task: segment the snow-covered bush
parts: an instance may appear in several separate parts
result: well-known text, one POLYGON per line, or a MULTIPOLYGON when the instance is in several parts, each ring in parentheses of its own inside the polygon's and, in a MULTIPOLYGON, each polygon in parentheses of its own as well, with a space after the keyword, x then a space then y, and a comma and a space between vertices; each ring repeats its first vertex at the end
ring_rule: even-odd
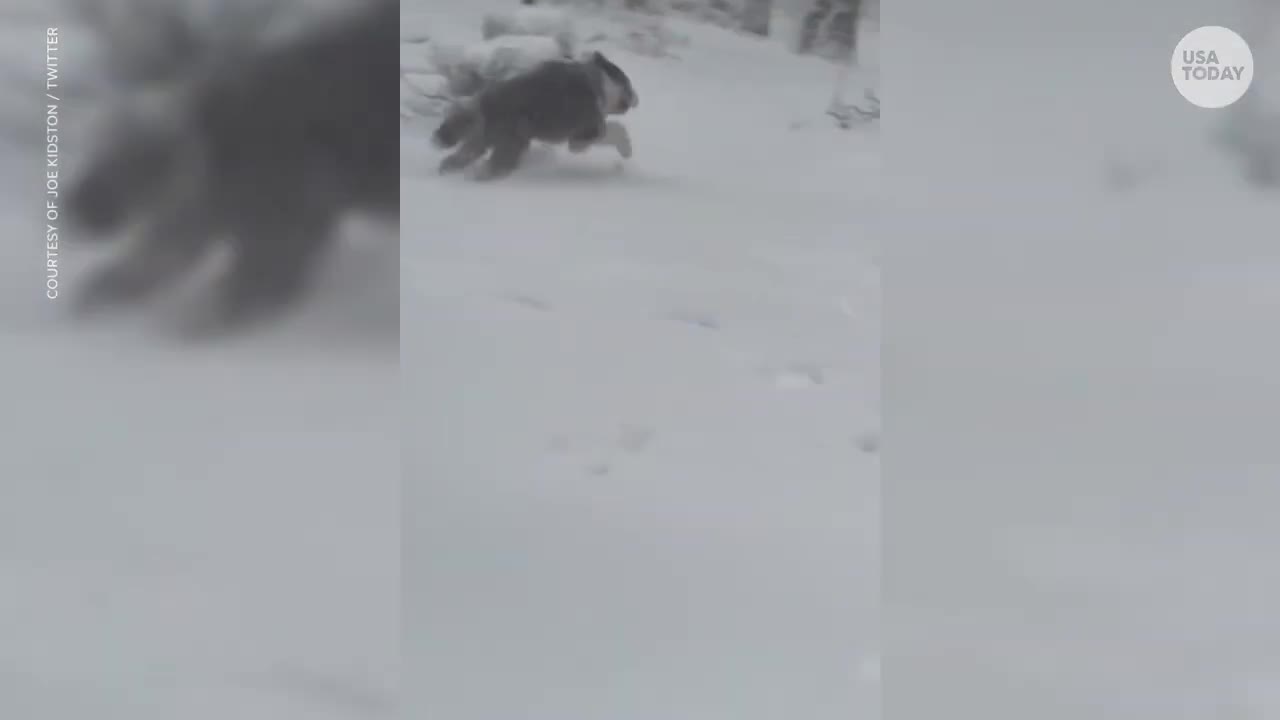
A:
POLYGON ((540 36, 552 38, 558 43, 561 55, 567 57, 572 56, 576 50, 577 38, 572 20, 562 9, 537 5, 522 5, 506 10, 487 13, 482 20, 482 36, 486 41, 506 36, 540 36))
POLYGON ((639 55, 657 58, 670 58, 677 57, 674 50, 679 47, 687 46, 689 42, 687 37, 671 30, 661 17, 646 17, 625 24, 617 35, 604 37, 615 44, 639 55))
POLYGON ((485 86, 531 69, 546 61, 564 57, 560 43, 553 38, 534 35, 506 35, 463 46, 433 46, 433 60, 436 71, 446 79, 449 91, 456 97, 473 95, 485 86))
POLYGON ((869 89, 864 92, 863 102, 859 103, 846 102, 839 94, 833 98, 828 108, 827 114, 834 119, 837 125, 843 129, 849 129, 857 125, 875 121, 880 119, 880 99, 874 91, 869 89))
MULTIPOLYGON (((657 58, 676 58, 675 49, 689 45, 689 37, 673 30, 663 14, 644 10, 630 11, 623 7, 623 0, 557 0, 556 5, 564 7, 571 6, 581 41, 579 52, 596 47, 625 49, 636 54, 657 58)), ((544 3, 553 0, 539 0, 544 3)))
POLYGON ((442 114, 455 99, 446 77, 433 69, 407 68, 402 65, 400 88, 400 109, 402 119, 408 120, 424 116, 436 116, 442 114))
POLYGON ((571 7, 589 12, 607 12, 626 11, 633 14, 650 16, 679 15, 729 28, 741 28, 745 3, 752 0, 536 0, 539 6, 556 7, 571 7))
POLYGON ((845 99, 854 78, 854 69, 851 61, 847 61, 838 66, 834 91, 828 106, 827 115, 833 119, 838 127, 846 130, 861 125, 878 121, 881 113, 879 94, 874 88, 864 86, 862 102, 850 102, 845 99))
POLYGON ((741 24, 743 11, 743 0, 666 0, 666 10, 706 22, 724 27, 738 28, 741 24))

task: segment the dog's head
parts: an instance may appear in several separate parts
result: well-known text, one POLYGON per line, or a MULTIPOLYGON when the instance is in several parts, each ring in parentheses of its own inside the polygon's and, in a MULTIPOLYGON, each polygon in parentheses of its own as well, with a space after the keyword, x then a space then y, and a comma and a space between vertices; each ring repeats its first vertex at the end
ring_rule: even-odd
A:
POLYGON ((638 96, 630 79, 624 71, 598 51, 592 51, 585 60, 600 71, 603 86, 605 110, 610 114, 623 114, 638 106, 638 96))

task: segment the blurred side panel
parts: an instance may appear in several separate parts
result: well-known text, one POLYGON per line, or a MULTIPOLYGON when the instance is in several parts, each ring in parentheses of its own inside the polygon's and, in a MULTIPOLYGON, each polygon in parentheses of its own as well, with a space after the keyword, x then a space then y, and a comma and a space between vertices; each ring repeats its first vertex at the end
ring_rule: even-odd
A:
POLYGON ((104 1, 96 3, 9 2, 0 11, 0 154, 0 331, 3 435, 0 470, 0 716, 37 720, 82 717, 107 719, 389 717, 394 713, 399 652, 399 365, 398 148, 394 69, 397 3, 104 1))

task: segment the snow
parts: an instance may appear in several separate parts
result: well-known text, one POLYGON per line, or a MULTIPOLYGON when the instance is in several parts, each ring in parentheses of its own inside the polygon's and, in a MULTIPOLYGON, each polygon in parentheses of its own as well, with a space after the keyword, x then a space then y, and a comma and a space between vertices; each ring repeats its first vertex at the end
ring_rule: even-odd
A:
MULTIPOLYGON (((664 31, 687 39, 672 57, 658 58, 627 50, 628 28, 585 15, 578 29, 629 73, 643 101, 623 119, 636 146, 629 163, 605 147, 578 156, 538 147, 512 178, 488 184, 434 174, 440 155, 427 141, 432 122, 408 123, 402 136, 402 393, 424 422, 405 437, 405 699, 418 715, 459 719, 844 718, 878 716, 879 494, 879 137, 874 125, 841 132, 825 115, 837 68, 793 55, 778 43, 668 19, 664 31)), ((402 33, 456 43, 478 36, 483 8, 432 0, 404 5, 402 33)))

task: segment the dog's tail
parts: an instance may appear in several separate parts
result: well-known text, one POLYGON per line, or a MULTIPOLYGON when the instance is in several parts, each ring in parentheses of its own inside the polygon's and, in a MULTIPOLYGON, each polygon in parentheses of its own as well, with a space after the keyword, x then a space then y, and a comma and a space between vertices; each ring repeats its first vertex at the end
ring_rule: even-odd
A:
POLYGON ((437 147, 444 149, 452 148, 460 143, 469 135, 482 127, 483 118, 479 110, 468 103, 464 102, 456 105, 449 111, 445 119, 433 134, 433 141, 437 147))

